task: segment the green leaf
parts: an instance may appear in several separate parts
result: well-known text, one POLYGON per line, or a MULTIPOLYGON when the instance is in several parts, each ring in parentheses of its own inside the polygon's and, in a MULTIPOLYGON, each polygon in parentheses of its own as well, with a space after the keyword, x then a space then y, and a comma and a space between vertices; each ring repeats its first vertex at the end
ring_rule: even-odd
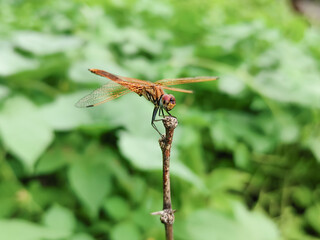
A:
POLYGON ((276 65, 276 69, 265 69, 259 72, 259 73, 255 78, 254 85, 259 91, 263 95, 279 102, 288 103, 292 103, 304 106, 310 106, 318 108, 320 107, 319 95, 320 93, 320 73, 317 65, 317 61, 309 55, 302 45, 298 45, 286 40, 274 42, 273 46, 260 56, 260 58, 267 58, 276 65), (305 79, 305 81, 301 81, 301 79, 305 79))
POLYGON ((242 169, 248 169, 250 166, 250 153, 246 145, 242 143, 238 143, 236 147, 234 153, 234 159, 236 166, 242 169))
POLYGON ((228 240, 232 239, 243 240, 249 238, 243 238, 242 230, 233 219, 221 213, 217 212, 207 209, 199 210, 193 212, 182 225, 178 225, 177 234, 181 239, 190 240, 196 239, 207 240, 228 240))
POLYGON ((127 217, 130 212, 130 207, 128 203, 128 200, 126 200, 122 198, 117 196, 113 196, 113 197, 106 199, 106 200, 103 205, 104 209, 104 210, 106 213, 107 214, 115 220, 118 221, 127 217))
POLYGON ((27 168, 31 169, 34 165, 37 159, 41 156, 53 139, 53 132, 43 119, 35 105, 27 99, 23 97, 15 97, 7 100, 4 105, 0 113, 0 133, 4 144, 8 147, 9 151, 18 157, 27 168))
POLYGON ((306 232, 305 231, 306 224, 305 219, 298 215, 297 215, 292 211, 288 211, 286 214, 286 218, 284 222, 281 225, 281 231, 283 236, 287 238, 285 239, 310 239, 310 235, 306 232))
POLYGON ((1 51, 0 60, 0 76, 7 76, 18 73, 23 71, 28 70, 36 69, 39 65, 37 61, 33 59, 27 58, 14 51, 13 46, 12 48, 11 44, 5 42, 1 42, 0 45, 0 53, 1 51))
POLYGON ((179 225, 177 232, 181 239, 190 240, 196 239, 207 240, 231 240, 229 239, 246 240, 250 239, 259 240, 272 240, 279 239, 279 233, 274 223, 263 215, 255 212, 248 212, 241 203, 236 203, 234 206, 234 216, 232 216, 208 209, 198 210, 191 214, 183 225, 179 225))
POLYGON ((280 235, 276 225, 272 220, 263 214, 259 212, 249 212, 242 203, 238 202, 234 202, 234 208, 233 206, 235 219, 241 227, 245 233, 247 237, 243 239, 256 239, 269 240, 279 239, 280 235))
POLYGON ((176 160, 173 158, 171 159, 173 160, 171 163, 170 170, 172 174, 192 184, 197 187, 201 190, 205 190, 205 186, 202 179, 192 171, 185 165, 180 161, 176 160))
POLYGON ((260 120, 262 119, 256 119, 252 116, 244 113, 221 110, 222 111, 216 111, 213 115, 213 119, 211 128, 211 132, 210 132, 216 146, 223 149, 225 148, 233 151, 236 147, 238 141, 244 141, 250 147, 254 150, 258 152, 265 152, 273 148, 274 140, 274 136, 272 137, 266 138, 265 134, 262 134, 262 131, 265 131, 265 123, 260 120), (259 120, 260 125, 257 124, 259 120))
POLYGON ((74 81, 80 83, 98 83, 102 85, 107 83, 109 81, 105 78, 101 78, 91 73, 87 68, 103 69, 107 66, 109 67, 106 70, 112 73, 123 76, 130 76, 130 73, 115 63, 114 57, 107 55, 106 56, 107 52, 102 52, 101 50, 104 46, 97 45, 91 46, 90 44, 90 48, 86 47, 85 50, 89 56, 84 60, 76 62, 70 67, 69 72, 69 77, 74 81))
POLYGON ((43 174, 49 174, 59 170, 69 163, 69 162, 76 161, 78 157, 72 150, 68 149, 61 149, 61 146, 60 146, 49 149, 41 158, 40 158, 35 167, 35 173, 40 175, 43 174))
POLYGON ((201 174, 206 171, 205 170, 205 163, 206 159, 204 158, 203 145, 202 139, 200 133, 200 128, 191 127, 183 127, 179 126, 179 131, 178 128, 176 132, 177 134, 177 138, 175 135, 176 144, 178 144, 181 150, 180 152, 179 150, 179 158, 183 159, 185 164, 196 173, 200 175, 201 174))
POLYGON ((230 128, 229 129, 228 123, 223 120, 219 118, 217 118, 214 122, 210 132, 214 143, 215 145, 216 143, 217 147, 221 148, 225 147, 229 149, 233 149, 234 148, 236 144, 236 140, 234 134, 230 128))
POLYGON ((139 169, 146 170, 150 170, 161 169, 161 161, 162 157, 160 148, 156 140, 149 139, 145 137, 140 137, 124 132, 120 133, 120 139, 119 146, 121 151, 128 159, 133 165, 139 169))
POLYGON ((138 203, 142 203, 140 202, 144 199, 147 189, 147 185, 145 177, 137 175, 135 175, 131 177, 130 181, 130 185, 134 187, 129 188, 131 189, 130 194, 131 197, 133 202, 138 203))
POLYGON ((132 221, 141 229, 142 229, 143 233, 146 233, 152 229, 159 227, 159 218, 155 217, 149 213, 152 212, 160 206, 161 206, 161 195, 159 194, 154 194, 154 192, 150 191, 151 194, 147 196, 144 200, 145 200, 143 203, 140 208, 133 210, 132 215, 132 221), (147 207, 145 206, 143 205, 147 205, 147 207))
POLYGON ((71 232, 75 229, 76 221, 76 220, 73 214, 70 210, 59 205, 56 204, 50 208, 45 214, 43 217, 43 221, 44 225, 53 229, 55 229, 63 231, 67 231, 71 232))
MULTIPOLYGON (((158 141, 145 137, 140 137, 136 136, 123 132, 120 135, 120 139, 119 146, 122 152, 134 166, 142 170, 162 170, 162 155, 160 147, 158 141)), ((199 177, 196 175, 188 168, 182 163, 175 158, 175 150, 173 145, 171 152, 171 164, 170 168, 172 174, 177 176, 201 188, 203 184, 199 177)))
POLYGON ((242 94, 245 88, 244 82, 236 76, 230 75, 225 75, 227 76, 222 76, 219 78, 224 80, 222 81, 218 81, 218 84, 217 82, 220 91, 224 92, 230 95, 237 96, 239 97, 239 94, 241 97, 241 92, 242 94))
POLYGON ((213 34, 209 35, 209 36, 207 40, 210 45, 219 47, 223 48, 224 52, 234 51, 239 43, 246 41, 251 37, 260 33, 263 28, 263 24, 260 24, 262 23, 257 21, 253 21, 249 23, 242 23, 231 25, 225 25, 219 28, 215 28, 213 31, 213 34))
MULTIPOLYGON (((16 210, 16 204, 17 194, 21 191, 21 187, 19 183, 11 180, 7 181, 5 179, 1 179, 0 188, 0 194, 1 198, 0 199, 0 216, 1 220, 3 218, 12 216, 16 210)), ((0 171, 3 173, 6 171, 0 171)))
POLYGON ((15 33, 13 40, 15 45, 26 51, 28 51, 36 55, 45 55, 68 51, 71 49, 74 49, 80 47, 82 42, 80 39, 74 36, 66 35, 56 35, 30 31, 21 31, 15 33))
MULTIPOLYGON (((125 63, 124 63, 131 71, 131 75, 136 76, 142 76, 150 81, 151 81, 157 77, 158 76, 157 65, 152 62, 151 62, 146 58, 141 57, 137 57, 133 59, 126 59, 125 63), (149 71, 145 71, 145 69, 149 69, 149 71)), ((123 75, 126 76, 128 75, 123 75)))
POLYGON ((174 13, 172 7, 172 6, 169 2, 157 1, 152 2, 144 1, 140 1, 136 3, 135 9, 139 14, 143 14, 146 13, 159 17, 163 17, 161 18, 167 19, 172 17, 174 13))
POLYGON ((104 199, 111 190, 112 187, 109 173, 103 164, 90 163, 88 158, 88 162, 78 162, 73 164, 70 169, 68 175, 71 186, 79 199, 88 209, 89 213, 92 217, 96 217, 99 209, 104 199))
POLYGON ((133 223, 129 222, 125 222, 118 224, 112 228, 111 233, 111 239, 114 240, 122 240, 126 239, 135 240, 139 240, 141 239, 141 235, 139 231, 136 226, 133 223))
POLYGON ((94 238, 89 235, 88 235, 84 233, 79 233, 81 234, 77 234, 71 237, 70 240, 94 240, 94 238))
POLYGON ((1 85, 0 86, 0 101, 3 97, 4 98, 8 96, 10 92, 9 88, 5 87, 7 86, 1 85))
POLYGON ((146 31, 142 29, 139 29, 125 28, 122 33, 123 35, 122 42, 123 40, 122 49, 126 54, 130 55, 138 52, 140 49, 145 51, 149 53, 150 54, 160 54, 163 49, 164 46, 158 41, 149 37, 146 31))
POLYGON ((320 203, 318 203, 308 208, 305 214, 306 219, 309 224, 312 228, 314 230, 318 233, 320 233, 320 224, 319 220, 320 210, 320 203))
POLYGON ((300 207, 305 208, 312 204, 313 197, 313 193, 312 189, 302 185, 303 186, 298 186, 292 189, 292 198, 295 204, 300 207))
POLYGON ((288 144, 293 143, 298 140, 299 136, 299 127, 295 119, 294 120, 294 116, 292 116, 288 113, 283 112, 279 113, 279 111, 277 117, 277 122, 279 125, 278 130, 279 128, 279 136, 282 142, 288 144))
POLYGON ((136 203, 140 203, 144 198, 145 194, 147 190, 147 186, 145 177, 134 175, 132 176, 128 169, 126 165, 120 162, 118 158, 113 152, 109 151, 108 152, 108 160, 106 163, 108 168, 115 178, 115 181, 119 187, 118 190, 123 190, 127 195, 128 193, 130 200, 136 203))
POLYGON ((0 240, 9 240, 7 239, 14 240, 40 240, 44 239, 53 240, 65 238, 69 236, 71 232, 65 230, 57 229, 53 229, 39 225, 23 220, 14 219, 16 220, 0 220, 0 230, 1 234, 0 236, 0 240))
POLYGON ((316 136, 313 136, 316 134, 312 134, 308 139, 306 139, 305 145, 308 147, 318 162, 320 162, 320 137, 316 136))
POLYGON ((82 92, 76 94, 64 95, 57 97, 54 102, 44 105, 40 110, 41 113, 45 121, 54 129, 60 131, 64 131, 72 129, 84 124, 88 124, 93 122, 88 112, 84 109, 79 109, 74 106, 79 99, 86 94, 82 92))
POLYGON ((212 171, 212 172, 209 176, 207 181, 207 185, 213 194, 218 191, 230 191, 228 190, 242 191, 246 185, 249 179, 250 175, 246 173, 237 170, 224 168, 219 168, 212 171), (223 179, 223 181, 220 180, 223 179))

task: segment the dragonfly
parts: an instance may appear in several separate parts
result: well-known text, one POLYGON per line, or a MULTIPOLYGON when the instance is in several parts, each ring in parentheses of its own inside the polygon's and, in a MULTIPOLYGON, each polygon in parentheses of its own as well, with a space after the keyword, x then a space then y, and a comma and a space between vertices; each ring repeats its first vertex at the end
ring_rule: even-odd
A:
POLYGON ((155 125, 156 118, 158 113, 160 117, 165 117, 164 111, 171 116, 170 111, 175 107, 176 103, 175 97, 171 94, 166 94, 163 89, 177 92, 190 93, 194 91, 172 87, 168 86, 174 85, 217 80, 219 77, 196 77, 186 78, 164 79, 153 82, 116 75, 106 71, 97 69, 88 69, 93 73, 103 77, 107 78, 111 81, 95 90, 88 95, 79 100, 75 105, 76 107, 83 108, 94 107, 112 100, 129 93, 132 92, 144 97, 149 101, 154 104, 154 109, 152 115, 151 124, 154 129, 162 136, 162 135, 155 125))

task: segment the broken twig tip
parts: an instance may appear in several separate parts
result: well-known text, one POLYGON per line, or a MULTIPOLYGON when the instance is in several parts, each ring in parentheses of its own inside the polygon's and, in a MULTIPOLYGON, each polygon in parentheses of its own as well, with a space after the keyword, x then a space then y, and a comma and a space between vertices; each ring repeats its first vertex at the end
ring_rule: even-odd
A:
POLYGON ((162 120, 165 128, 168 129, 175 129, 177 127, 178 123, 178 121, 176 117, 171 116, 167 116, 162 120))

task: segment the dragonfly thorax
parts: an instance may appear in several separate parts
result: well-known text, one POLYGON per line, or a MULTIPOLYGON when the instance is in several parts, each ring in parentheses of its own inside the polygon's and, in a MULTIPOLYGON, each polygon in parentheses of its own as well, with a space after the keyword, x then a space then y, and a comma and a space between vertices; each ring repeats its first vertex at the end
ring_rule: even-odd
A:
POLYGON ((161 99, 160 103, 162 107, 168 111, 172 110, 176 104, 176 101, 174 96, 170 94, 164 94, 161 98, 161 99))

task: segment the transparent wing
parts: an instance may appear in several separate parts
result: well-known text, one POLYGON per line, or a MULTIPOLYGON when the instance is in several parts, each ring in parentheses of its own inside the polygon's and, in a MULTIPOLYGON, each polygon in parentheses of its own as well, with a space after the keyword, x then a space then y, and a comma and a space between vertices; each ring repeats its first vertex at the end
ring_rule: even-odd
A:
POLYGON ((183 78, 169 79, 165 79, 159 80, 154 84, 159 84, 165 86, 175 85, 191 83, 199 82, 203 82, 216 80, 219 78, 217 77, 192 77, 190 78, 183 78))
POLYGON ((110 82, 93 91, 93 92, 79 100, 75 105, 75 106, 80 108, 89 107, 93 107, 112 100, 119 97, 131 92, 130 90, 125 87, 114 82, 110 82))

